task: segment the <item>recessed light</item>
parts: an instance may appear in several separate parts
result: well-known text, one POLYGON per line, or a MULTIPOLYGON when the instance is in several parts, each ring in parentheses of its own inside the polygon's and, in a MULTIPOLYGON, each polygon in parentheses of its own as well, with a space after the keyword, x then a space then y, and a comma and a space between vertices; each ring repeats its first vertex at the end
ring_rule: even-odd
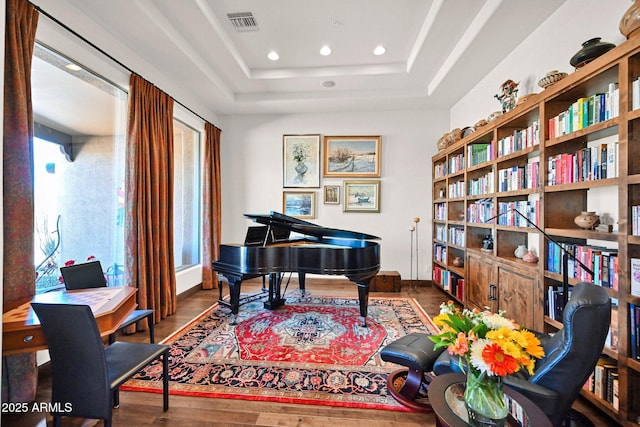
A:
POLYGON ((373 52, 374 54, 379 56, 384 54, 386 51, 385 47, 380 45, 376 47, 373 52))
POLYGON ((80 71, 82 68, 76 64, 70 63, 64 67, 71 71, 80 71))
POLYGON ((331 54, 332 52, 331 48, 329 46, 325 45, 320 49, 320 54, 324 56, 327 56, 331 54))
POLYGON ((324 81, 321 83, 323 87, 330 88, 335 86, 335 82, 334 81, 326 80, 328 81, 324 81))
POLYGON ((275 51, 270 51, 267 56, 269 60, 274 61, 280 60, 279 59, 279 54, 275 51))

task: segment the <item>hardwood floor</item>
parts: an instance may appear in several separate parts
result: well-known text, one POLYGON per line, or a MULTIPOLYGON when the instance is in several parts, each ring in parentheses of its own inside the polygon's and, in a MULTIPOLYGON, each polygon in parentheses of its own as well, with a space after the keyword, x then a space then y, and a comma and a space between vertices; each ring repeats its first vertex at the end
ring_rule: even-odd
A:
MULTIPOLYGON (((154 425, 188 427, 193 426, 285 426, 326 427, 330 424, 342 427, 360 426, 373 427, 384 427, 435 426, 434 414, 355 409, 310 405, 288 404, 228 399, 170 396, 170 410, 162 412, 162 394, 135 392, 120 392, 120 408, 113 410, 113 426, 149 426, 154 425)), ((158 341, 166 337, 214 303, 218 297, 218 290, 198 291, 179 296, 178 312, 156 325, 155 332, 158 341)), ((438 313, 440 303, 446 300, 446 294, 424 282, 417 286, 410 286, 409 282, 405 280, 400 293, 372 293, 371 296, 399 296, 415 298, 427 313, 433 317, 438 313)), ((357 289, 348 280, 324 279, 308 279, 306 288, 314 295, 348 296, 357 297, 357 289)), ((50 415, 40 412, 32 412, 25 414, 2 414, 2 427, 24 427, 53 425, 50 415)), ((40 367, 36 402, 50 402, 51 375, 49 363, 40 367)), ((599 414, 590 404, 579 399, 573 407, 591 418, 596 426, 616 425, 609 418, 599 414)), ((102 425, 101 421, 65 418, 62 426, 84 426, 102 425)), ((117 338, 128 341, 147 342, 149 333, 141 332, 136 334, 117 338)), ((261 286, 260 280, 243 283, 243 292, 256 292, 261 286)), ((297 284, 292 280, 291 289, 297 288, 297 284)))

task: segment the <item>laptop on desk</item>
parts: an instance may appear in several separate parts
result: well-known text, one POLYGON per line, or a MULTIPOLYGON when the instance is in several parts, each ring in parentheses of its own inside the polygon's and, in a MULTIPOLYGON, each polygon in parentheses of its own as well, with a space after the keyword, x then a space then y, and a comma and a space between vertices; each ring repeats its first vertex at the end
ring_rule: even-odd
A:
POLYGON ((64 281, 65 287, 67 290, 71 290, 91 288, 106 287, 107 283, 99 260, 77 264, 59 268, 64 281))

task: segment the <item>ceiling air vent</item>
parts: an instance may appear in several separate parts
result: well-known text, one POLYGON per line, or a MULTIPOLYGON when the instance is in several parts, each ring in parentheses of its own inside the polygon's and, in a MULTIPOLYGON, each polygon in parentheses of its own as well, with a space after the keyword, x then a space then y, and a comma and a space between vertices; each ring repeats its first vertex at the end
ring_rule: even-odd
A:
POLYGON ((239 12, 235 13, 227 13, 227 16, 234 28, 237 32, 258 31, 259 29, 257 22, 255 18, 251 12, 239 12))

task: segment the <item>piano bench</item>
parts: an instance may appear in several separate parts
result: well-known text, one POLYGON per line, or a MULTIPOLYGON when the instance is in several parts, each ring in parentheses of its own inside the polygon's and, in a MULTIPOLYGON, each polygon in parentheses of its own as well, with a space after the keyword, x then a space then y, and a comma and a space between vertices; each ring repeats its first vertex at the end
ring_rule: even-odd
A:
POLYGON ((401 288, 401 277, 398 271, 380 271, 376 276, 370 283, 370 292, 400 292, 401 288))

